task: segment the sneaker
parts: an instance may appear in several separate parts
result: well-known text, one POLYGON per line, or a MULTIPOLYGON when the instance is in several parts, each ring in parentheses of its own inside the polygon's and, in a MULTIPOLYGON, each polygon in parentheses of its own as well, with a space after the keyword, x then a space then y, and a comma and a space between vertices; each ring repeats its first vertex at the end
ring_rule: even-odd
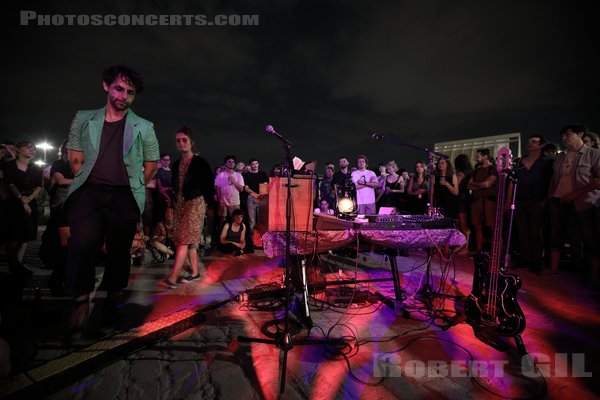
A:
POLYGON ((202 277, 201 276, 198 272, 198 274, 192 276, 191 274, 181 278, 180 281, 180 283, 185 284, 193 282, 198 280, 202 277))
POLYGON ((177 289, 177 284, 176 284, 168 279, 164 279, 158 282, 158 286, 169 289, 177 289))

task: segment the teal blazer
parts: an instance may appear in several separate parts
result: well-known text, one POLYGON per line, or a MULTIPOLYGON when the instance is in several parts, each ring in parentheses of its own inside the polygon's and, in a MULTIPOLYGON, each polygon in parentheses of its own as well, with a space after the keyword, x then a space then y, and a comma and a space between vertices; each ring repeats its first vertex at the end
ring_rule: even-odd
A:
MULTIPOLYGON (((129 179, 131 189, 141 214, 144 210, 145 196, 145 181, 142 167, 145 161, 158 161, 160 157, 158 143, 153 124, 149 121, 138 116, 130 109, 127 113, 124 131, 123 150, 123 158, 129 179)), ((75 115, 70 129, 67 148, 84 153, 84 162, 69 188, 69 196, 83 185, 90 175, 98 156, 103 126, 105 118, 105 107, 100 109, 80 111, 75 115)))

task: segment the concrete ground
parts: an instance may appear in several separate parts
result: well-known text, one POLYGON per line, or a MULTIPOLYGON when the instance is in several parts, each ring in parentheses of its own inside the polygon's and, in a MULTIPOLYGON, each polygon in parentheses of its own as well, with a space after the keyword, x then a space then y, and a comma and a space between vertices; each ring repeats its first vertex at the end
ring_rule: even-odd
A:
MULTIPOLYGON (((286 362, 285 399, 429 399, 433 398, 464 399, 520 398, 589 399, 600 396, 598 349, 599 302, 578 271, 563 270, 560 276, 540 277, 526 270, 516 270, 524 283, 517 296, 527 324, 522 336, 527 351, 536 358, 540 373, 521 370, 521 357, 510 339, 506 351, 498 351, 476 338, 472 328, 461 320, 462 301, 472 289, 473 260, 464 255, 434 254, 431 265, 432 296, 419 294, 426 282, 426 251, 414 249, 406 257, 397 257, 403 293, 402 309, 394 300, 389 261, 383 253, 359 252, 357 257, 329 254, 308 258, 310 288, 310 319, 298 311, 291 313, 293 342, 285 358, 278 335, 277 345, 239 340, 238 336, 267 339, 278 331, 274 320, 283 317, 282 299, 275 298, 284 272, 279 258, 269 259, 261 252, 236 258, 215 252, 202 257, 203 278, 174 290, 159 289, 156 284, 169 270, 172 260, 161 263, 148 262, 132 269, 131 279, 120 311, 119 331, 105 332, 97 328, 105 293, 97 292, 88 335, 70 344, 62 341, 71 306, 67 297, 53 297, 45 284, 50 272, 36 262, 34 243, 26 260, 35 275, 25 283, 23 303, 9 305, 2 316, 13 355, 13 373, 0 382, 0 398, 74 399, 275 399, 280 391, 282 366, 286 362), (323 283, 356 279, 381 281, 341 285, 323 283)), ((293 309, 301 309, 305 303, 297 296, 293 309)))

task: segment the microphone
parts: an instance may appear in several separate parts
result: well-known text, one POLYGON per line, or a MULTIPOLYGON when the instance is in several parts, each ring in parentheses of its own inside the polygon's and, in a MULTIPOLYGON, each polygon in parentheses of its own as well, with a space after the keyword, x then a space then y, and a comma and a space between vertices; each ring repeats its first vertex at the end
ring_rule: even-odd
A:
POLYGON ((270 134, 274 135, 278 135, 278 133, 277 133, 272 125, 268 125, 265 127, 265 131, 270 134))
POLYGON ((282 135, 276 131, 272 125, 268 125, 265 127, 265 131, 270 134, 277 137, 289 146, 291 147, 293 146, 291 142, 290 142, 282 135))
POLYGON ((383 139, 384 137, 384 136, 377 133, 375 133, 372 135, 372 139, 377 140, 383 139))

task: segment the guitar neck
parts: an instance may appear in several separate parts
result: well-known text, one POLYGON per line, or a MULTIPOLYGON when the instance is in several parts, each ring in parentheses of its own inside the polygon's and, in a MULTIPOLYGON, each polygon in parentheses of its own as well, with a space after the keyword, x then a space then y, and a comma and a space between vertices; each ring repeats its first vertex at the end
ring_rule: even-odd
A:
POLYGON ((497 273, 500 268, 500 257, 502 252, 503 236, 503 215, 506 187, 506 182, 507 174, 506 172, 499 173, 497 184, 498 192, 496 210, 496 217, 492 241, 490 261, 490 271, 493 273, 497 273))

